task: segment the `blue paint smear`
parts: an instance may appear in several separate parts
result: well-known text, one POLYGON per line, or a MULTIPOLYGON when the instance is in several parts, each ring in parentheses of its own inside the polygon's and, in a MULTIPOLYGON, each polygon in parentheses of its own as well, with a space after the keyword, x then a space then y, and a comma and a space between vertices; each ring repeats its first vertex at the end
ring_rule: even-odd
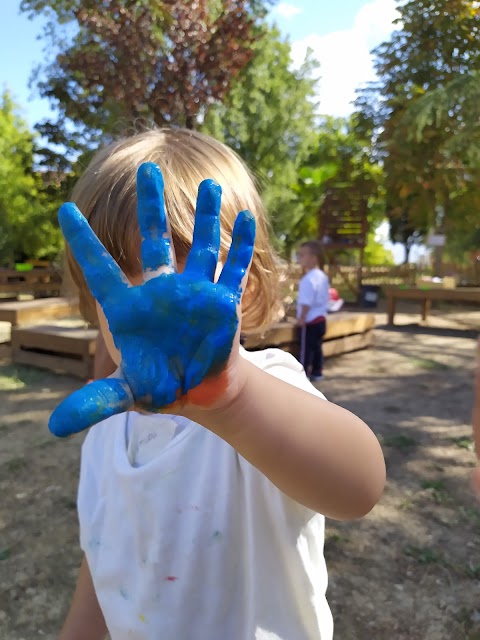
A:
POLYGON ((138 202, 137 209, 138 221, 142 239, 141 248, 142 265, 145 271, 157 269, 162 266, 173 266, 171 242, 165 211, 164 196, 164 183, 162 174, 159 167, 153 163, 149 162, 141 165, 137 173, 137 194, 138 202))
MULTIPOLYGON (((108 379, 93 383, 69 396, 52 414, 49 427, 55 435, 62 437, 82 430, 112 415, 125 411, 134 405, 151 412, 157 412, 200 384, 205 377, 221 372, 228 360, 238 325, 238 307, 241 301, 241 287, 252 257, 255 234, 255 219, 249 211, 238 214, 232 235, 232 246, 218 282, 213 283, 220 242, 220 219, 221 187, 211 180, 205 180, 199 187, 192 249, 183 273, 163 273, 136 287, 128 286, 125 276, 99 241, 78 209, 69 202, 60 209, 59 218, 63 233, 84 273, 88 286, 103 308, 115 345, 121 354, 120 379, 108 379)), ((163 179, 159 168, 151 163, 144 163, 137 174, 138 214, 142 237, 142 260, 145 271, 171 264, 171 241, 168 236, 163 194, 163 179)))
POLYGON ((53 412, 49 421, 49 430, 58 437, 65 437, 81 431, 116 414, 126 411, 132 406, 133 398, 127 383, 123 380, 111 378, 103 380, 98 380, 76 391, 65 399, 53 412))

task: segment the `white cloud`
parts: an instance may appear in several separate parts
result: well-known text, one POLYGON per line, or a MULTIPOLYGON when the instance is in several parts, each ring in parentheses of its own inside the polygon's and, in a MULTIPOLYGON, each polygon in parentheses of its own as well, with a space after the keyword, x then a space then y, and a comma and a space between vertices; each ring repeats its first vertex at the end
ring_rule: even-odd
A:
POLYGON ((356 15, 352 28, 334 32, 321 36, 312 34, 301 40, 292 43, 292 55, 295 66, 300 66, 309 47, 321 65, 320 70, 319 96, 321 113, 344 117, 353 111, 352 102, 355 98, 355 90, 361 85, 375 77, 370 53, 373 48, 388 38, 394 28, 392 23, 398 16, 395 0, 372 0, 363 6, 356 15))
POLYGON ((291 19, 296 15, 302 12, 302 9, 294 5, 285 2, 281 2, 275 9, 275 12, 282 17, 286 19, 291 19))

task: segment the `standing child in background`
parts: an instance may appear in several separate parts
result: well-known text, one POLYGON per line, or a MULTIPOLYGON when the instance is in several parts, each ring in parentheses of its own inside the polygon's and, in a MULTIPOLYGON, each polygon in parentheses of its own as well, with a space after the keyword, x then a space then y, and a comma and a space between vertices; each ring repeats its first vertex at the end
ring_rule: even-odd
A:
POLYGON ((342 520, 362 517, 377 503, 385 484, 385 467, 380 444, 365 423, 351 413, 326 401, 307 379, 301 365, 289 354, 274 348, 249 354, 239 345, 240 332, 256 331, 273 319, 277 308, 275 262, 262 205, 246 167, 229 148, 192 130, 167 129, 140 134, 110 146, 95 157, 74 190, 73 199, 88 219, 71 202, 62 207, 58 216, 69 247, 66 257, 89 317, 97 317, 105 344, 117 369, 111 377, 92 382, 63 401, 51 416, 50 429, 62 437, 91 427, 83 445, 78 500, 80 540, 84 555, 74 597, 60 640, 103 640, 109 631, 112 640, 332 640, 333 626, 326 598, 327 574, 323 555, 324 515, 342 520))
POLYGON ((300 329, 300 360, 312 382, 320 381, 323 376, 323 358, 322 343, 326 330, 326 322, 330 296, 329 291, 330 287, 328 277, 320 267, 320 245, 314 241, 309 241, 304 243, 299 247, 297 255, 298 262, 302 267, 304 274, 299 283, 297 302, 297 325, 300 329))

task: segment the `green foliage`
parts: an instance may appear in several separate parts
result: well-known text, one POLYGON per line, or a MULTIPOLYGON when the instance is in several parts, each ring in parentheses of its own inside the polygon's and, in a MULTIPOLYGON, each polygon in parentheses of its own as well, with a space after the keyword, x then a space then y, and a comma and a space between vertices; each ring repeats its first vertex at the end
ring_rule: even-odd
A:
POLYGON ((375 232, 370 231, 368 235, 367 240, 367 244, 364 251, 364 264, 369 266, 386 265, 394 265, 395 263, 393 255, 391 251, 385 247, 382 243, 375 239, 375 232))
POLYGON ((359 129, 357 116, 346 119, 327 117, 321 122, 313 148, 303 168, 299 171, 297 183, 295 187, 299 201, 302 207, 303 215, 293 228, 290 237, 292 243, 297 243, 306 239, 318 236, 319 210, 323 202, 326 190, 330 188, 341 188, 353 201, 364 200, 368 202, 369 218, 372 235, 370 239, 370 256, 373 261, 378 254, 379 248, 375 246, 373 234, 375 228, 384 218, 382 183, 382 168, 372 156, 371 132, 359 129))
POLYGON ((416 101, 407 109, 404 119, 411 132, 411 140, 421 141, 431 127, 435 126, 444 130, 442 154, 448 163, 464 173, 459 177, 455 191, 450 193, 450 201, 455 205, 455 213, 449 221, 448 232, 447 252, 456 261, 462 262, 466 254, 480 247, 480 217, 478 213, 480 202, 479 180, 480 176, 480 70, 460 75, 445 85, 430 91, 416 101))
POLYGON ((61 236, 56 223, 56 212, 58 203, 50 198, 42 176, 33 169, 34 153, 34 138, 7 91, 0 97, 0 264, 6 264, 30 258, 52 258, 57 254, 61 245, 61 236))
POLYGON ((282 38, 276 28, 267 31, 254 45, 254 55, 251 61, 241 72, 222 104, 217 104, 207 113, 202 129, 232 147, 246 162, 256 177, 265 203, 271 218, 277 246, 283 250, 293 228, 302 216, 303 210, 294 188, 298 171, 306 157, 313 139, 315 105, 313 99, 315 84, 311 74, 316 66, 309 55, 299 70, 293 70, 291 66, 290 45, 282 38))
POLYGON ((209 105, 222 99, 229 89, 234 78, 251 58, 251 45, 259 35, 258 21, 265 12, 268 1, 197 0, 193 3, 183 0, 126 2, 122 0, 102 0, 98 2, 79 0, 22 0, 21 9, 30 15, 47 15, 46 42, 46 63, 38 67, 34 77, 41 96, 48 98, 61 114, 56 125, 65 131, 72 123, 94 146, 99 134, 122 134, 136 123, 195 127, 209 105))
POLYGON ((471 86, 467 95, 465 74, 473 75, 480 70, 480 12, 477 2, 469 0, 416 0, 399 3, 399 30, 393 33, 391 39, 378 47, 374 52, 376 70, 379 80, 361 93, 357 103, 365 120, 373 122, 376 133, 376 152, 385 169, 386 211, 391 223, 392 240, 405 243, 407 257, 412 245, 422 240, 431 228, 447 233, 448 243, 458 235, 460 226, 467 228, 468 211, 476 208, 478 197, 478 178, 470 163, 471 154, 466 143, 469 136, 465 126, 466 113, 471 113, 475 99, 471 86), (462 98, 453 94, 462 89, 464 93, 462 98))
POLYGON ((35 128, 48 145, 39 150, 38 159, 44 169, 65 176, 58 188, 62 198, 66 197, 86 161, 100 145, 108 144, 113 138, 156 125, 171 125, 197 128, 211 106, 223 100, 239 72, 252 58, 252 44, 260 39, 267 10, 276 0, 195 0, 139 0, 135 2, 120 0, 21 0, 20 9, 31 17, 42 15, 47 22, 44 31, 45 55, 30 79, 41 96, 47 98, 58 113, 57 120, 38 123, 35 128))

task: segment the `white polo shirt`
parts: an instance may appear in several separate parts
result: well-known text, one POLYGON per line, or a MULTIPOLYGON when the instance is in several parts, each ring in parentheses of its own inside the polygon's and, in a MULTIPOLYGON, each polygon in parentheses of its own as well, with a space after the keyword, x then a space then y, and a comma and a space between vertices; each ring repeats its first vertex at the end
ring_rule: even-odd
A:
POLYGON ((306 305, 310 307, 305 320, 308 323, 317 318, 322 316, 326 318, 328 313, 329 293, 329 281, 327 276, 320 268, 314 268, 306 273, 301 279, 299 283, 297 301, 297 319, 301 314, 301 306, 306 305))

